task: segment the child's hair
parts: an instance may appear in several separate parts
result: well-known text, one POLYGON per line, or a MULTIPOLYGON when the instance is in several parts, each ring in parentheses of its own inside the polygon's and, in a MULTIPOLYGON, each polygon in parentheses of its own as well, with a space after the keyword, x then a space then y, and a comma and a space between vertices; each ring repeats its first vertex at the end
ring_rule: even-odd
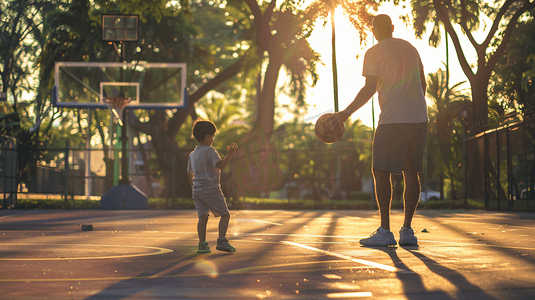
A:
POLYGON ((212 135, 216 133, 217 129, 214 123, 210 121, 198 119, 194 122, 192 133, 193 131, 193 135, 198 142, 200 142, 204 140, 207 134, 212 135))

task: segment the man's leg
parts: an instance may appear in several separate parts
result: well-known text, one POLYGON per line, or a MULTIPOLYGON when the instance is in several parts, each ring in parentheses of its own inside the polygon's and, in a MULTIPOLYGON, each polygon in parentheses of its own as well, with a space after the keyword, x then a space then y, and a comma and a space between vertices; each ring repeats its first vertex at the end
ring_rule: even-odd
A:
POLYGON ((197 228, 198 232, 198 235, 200 243, 204 243, 205 240, 206 242, 206 233, 207 223, 210 215, 206 214, 201 216, 200 215, 197 228))
POLYGON ((222 215, 219 224, 219 239, 222 239, 226 237, 226 235, 230 218, 230 214, 226 214, 228 215, 222 215))
POLYGON ((383 229, 390 230, 390 220, 391 194, 391 177, 389 172, 375 169, 373 169, 373 173, 375 185, 375 191, 376 197, 380 212, 381 222, 381 226, 383 229))
POLYGON ((411 223, 417 206, 419 201, 421 189, 420 183, 419 176, 418 172, 407 171, 403 171, 405 187, 404 190, 404 209, 405 217, 403 226, 407 228, 411 228, 411 223))

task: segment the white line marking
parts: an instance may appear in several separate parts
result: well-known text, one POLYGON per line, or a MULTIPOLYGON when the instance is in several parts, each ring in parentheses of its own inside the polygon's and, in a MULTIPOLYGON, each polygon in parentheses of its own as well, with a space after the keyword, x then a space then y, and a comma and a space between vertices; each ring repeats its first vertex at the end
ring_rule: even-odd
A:
POLYGON ((239 218, 241 219, 236 219, 235 222, 239 223, 243 223, 254 222, 270 224, 277 225, 284 225, 281 223, 273 222, 264 220, 254 219, 245 219, 239 218))
POLYGON ((281 223, 273 222, 269 221, 254 219, 253 220, 253 221, 263 223, 277 225, 284 225, 281 223))
POLYGON ((361 259, 353 258, 353 257, 337 253, 316 248, 301 244, 287 241, 282 241, 282 243, 298 247, 317 252, 321 253, 326 255, 333 256, 348 260, 354 262, 377 268, 387 271, 391 272, 395 272, 414 273, 411 271, 409 271, 390 266, 385 265, 361 259))
POLYGON ((368 236, 341 236, 325 235, 301 234, 281 233, 272 233, 274 234, 268 233, 251 233, 243 232, 242 235, 251 235, 272 236, 282 236, 303 237, 318 237, 339 238, 346 238, 344 239, 351 238, 360 239, 366 237, 370 237, 368 236))
POLYGON ((2 244, 2 246, 22 246, 22 245, 35 247, 40 246, 72 246, 95 247, 105 247, 128 248, 142 248, 154 250, 158 250, 158 252, 142 253, 134 254, 112 255, 103 256, 85 257, 50 257, 16 258, 0 258, 0 261, 35 261, 48 260, 46 261, 63 260, 65 261, 70 260, 85 260, 106 259, 110 259, 127 258, 147 256, 159 255, 173 252, 173 250, 165 248, 148 246, 117 245, 109 245, 87 244, 32 244, 20 243, 14 244, 2 244))
POLYGON ((329 298, 354 298, 372 297, 372 293, 370 292, 343 292, 341 293, 330 293, 326 295, 328 299, 329 298))

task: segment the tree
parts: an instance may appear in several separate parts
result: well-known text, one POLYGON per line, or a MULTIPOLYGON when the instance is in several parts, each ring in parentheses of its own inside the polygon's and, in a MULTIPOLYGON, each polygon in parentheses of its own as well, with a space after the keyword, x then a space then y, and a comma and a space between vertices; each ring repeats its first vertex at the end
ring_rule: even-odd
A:
MULTIPOLYGON (((182 44, 179 48, 173 39, 163 39, 161 35, 154 35, 151 42, 157 44, 162 53, 174 53, 170 57, 166 57, 166 61, 188 61, 189 90, 188 107, 173 113, 171 118, 164 110, 148 112, 149 121, 143 122, 133 114, 129 114, 130 124, 134 130, 144 133, 152 137, 152 146, 156 150, 160 168, 165 182, 162 197, 172 197, 173 186, 179 196, 187 196, 191 195, 185 172, 177 172, 175 177, 172 173, 172 154, 178 151, 177 135, 188 119, 196 119, 197 115, 195 111, 198 102, 211 91, 220 89, 224 90, 221 85, 242 71, 242 67, 247 58, 244 54, 240 58, 238 53, 243 54, 243 50, 232 47, 238 43, 242 43, 240 37, 242 29, 235 27, 234 22, 226 26, 225 10, 216 6, 200 2, 195 5, 191 5, 187 10, 178 9, 172 16, 163 17, 160 23, 146 24, 144 29, 148 32, 172 32, 177 29, 177 35, 182 36, 179 40, 182 44), (183 27, 176 28, 177 19, 183 27)), ((174 156, 179 158, 177 165, 179 170, 185 170, 188 157, 174 156)), ((157 56, 162 59, 161 55, 151 54, 153 60, 157 56)))
POLYGON ((497 62, 504 52, 511 38, 514 29, 520 19, 526 16, 526 12, 535 8, 535 2, 531 0, 509 0, 492 3, 469 0, 448 1, 432 0, 412 0, 413 25, 417 36, 421 37, 426 30, 429 21, 433 23, 430 39, 430 45, 437 46, 440 40, 439 24, 444 24, 446 32, 450 35, 460 64, 471 86, 473 114, 473 130, 477 133, 485 130, 488 114, 488 98, 487 90, 492 72, 497 62), (482 13, 490 18, 492 23, 483 42, 479 43, 473 33, 479 29, 482 24, 481 19, 482 13), (477 60, 473 68, 465 54, 466 45, 461 44, 459 34, 465 34, 477 54, 477 60))
MULTIPOLYGON (((42 121, 49 113, 51 106, 46 104, 46 97, 39 88, 42 82, 41 77, 35 70, 39 65, 39 58, 46 44, 46 37, 50 30, 49 16, 57 9, 63 8, 66 4, 62 1, 20 0, 22 1, 4 1, 0 3, 1 18, 0 23, 0 65, 1 91, 6 93, 10 107, 3 112, 1 128, 2 133, 16 137, 18 145, 18 182, 20 183, 27 169, 30 174, 35 170, 37 162, 42 157, 43 140, 42 136, 47 136, 50 127, 46 127, 45 131, 40 132, 40 126, 42 121), (22 101, 23 93, 35 94, 33 99, 22 101)), ((51 123, 58 115, 53 113, 51 123)))
POLYGON ((446 86, 448 82, 446 72, 440 68, 436 73, 432 73, 428 75, 427 95, 433 100, 433 105, 429 110, 430 120, 428 152, 437 168, 439 179, 439 186, 442 193, 443 191, 443 173, 446 173, 450 181, 451 195, 454 200, 457 196, 457 192, 455 184, 461 182, 460 177, 461 175, 457 170, 462 161, 462 130, 459 119, 459 113, 462 106, 469 103, 469 97, 460 87, 466 82, 460 82, 455 84, 451 87, 446 86))
POLYGON ((535 46, 535 20, 532 19, 528 21, 520 21, 514 31, 512 37, 503 56, 497 62, 492 76, 489 91, 491 98, 504 106, 507 111, 519 111, 525 116, 532 116, 535 112, 535 84, 533 80, 535 76, 535 56, 534 52, 535 46))
POLYGON ((313 10, 317 9, 318 13, 317 17, 326 20, 330 17, 332 37, 331 41, 332 55, 333 88, 334 96, 335 112, 338 112, 338 84, 336 53, 336 47, 335 12, 337 7, 341 6, 345 15, 348 17, 351 23, 357 31, 360 37, 361 42, 365 40, 371 27, 372 16, 369 11, 373 10, 376 11, 379 4, 378 2, 368 1, 342 0, 317 0, 309 8, 313 10))
POLYGON ((339 142, 342 149, 341 153, 343 161, 342 164, 342 189, 347 191, 352 189, 355 190, 362 190, 361 183, 363 179, 371 179, 371 175, 370 171, 372 166, 372 128, 368 127, 362 123, 360 119, 348 122, 346 125, 346 130, 343 139, 339 142))
POLYGON ((304 96, 307 85, 313 85, 317 82, 316 64, 319 60, 319 56, 311 48, 306 38, 310 35, 313 27, 311 21, 316 11, 298 9, 300 1, 284 0, 277 6, 275 1, 264 2, 260 5, 256 0, 234 1, 227 2, 235 19, 243 22, 245 28, 251 28, 247 33, 247 37, 251 38, 251 50, 248 54, 255 59, 249 74, 255 78, 254 110, 251 130, 241 143, 243 145, 237 156, 246 156, 248 164, 235 164, 232 169, 240 185, 241 194, 246 190, 253 190, 259 192, 265 192, 277 185, 280 180, 280 171, 273 162, 276 161, 274 148, 271 142, 271 136, 274 129, 274 121, 276 97, 281 70, 286 70, 288 77, 292 79, 289 84, 292 96, 296 98, 297 105, 304 105, 304 96))
MULTIPOLYGON (((171 187, 175 185, 179 195, 190 195, 184 172, 177 172, 178 176, 172 176, 171 160, 177 156, 178 146, 176 137, 181 127, 190 116, 195 116, 194 106, 204 95, 241 71, 241 66, 245 58, 238 58, 232 54, 238 51, 232 48, 241 32, 231 26, 226 26, 225 10, 217 6, 203 2, 196 2, 190 6, 186 0, 179 3, 131 1, 92 1, 76 1, 72 3, 69 10, 59 11, 54 14, 53 33, 49 38, 47 51, 42 57, 43 78, 51 78, 54 62, 58 60, 99 61, 117 61, 113 47, 101 42, 100 18, 103 13, 131 13, 140 15, 140 42, 123 44, 127 59, 134 59, 146 61, 173 62, 188 62, 189 103, 187 109, 171 112, 163 110, 129 113, 129 124, 136 134, 142 133, 150 136, 152 146, 156 151, 161 173, 165 181, 162 197, 171 197, 171 187)), ((97 131, 100 133, 104 148, 106 138, 100 124, 107 116, 93 110, 97 131)), ((113 164, 109 157, 106 163, 113 164)), ((178 165, 185 164, 179 160, 178 165)))

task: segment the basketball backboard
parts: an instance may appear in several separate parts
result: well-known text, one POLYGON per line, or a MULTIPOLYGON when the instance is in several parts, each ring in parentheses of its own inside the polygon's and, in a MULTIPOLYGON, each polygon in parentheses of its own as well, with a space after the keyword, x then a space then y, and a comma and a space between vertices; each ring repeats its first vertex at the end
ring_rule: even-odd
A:
POLYGON ((109 42, 137 41, 139 36, 138 31, 139 17, 136 15, 102 15, 102 40, 109 42))
POLYGON ((186 67, 186 63, 151 63, 138 61, 129 63, 115 62, 111 63, 105 62, 55 62, 55 86, 52 100, 54 105, 58 107, 107 109, 108 106, 104 99, 114 97, 123 97, 132 99, 126 109, 178 109, 187 107, 186 67))

